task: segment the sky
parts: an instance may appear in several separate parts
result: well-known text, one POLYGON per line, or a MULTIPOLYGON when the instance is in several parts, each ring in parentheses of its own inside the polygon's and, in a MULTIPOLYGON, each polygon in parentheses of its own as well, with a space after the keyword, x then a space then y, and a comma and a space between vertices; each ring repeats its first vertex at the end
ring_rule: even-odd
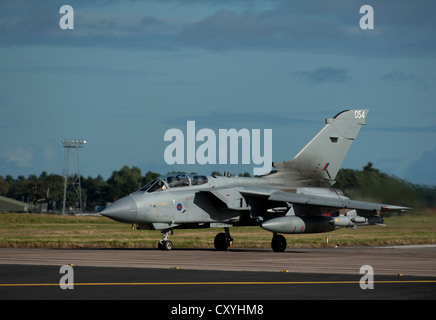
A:
POLYGON ((170 171, 184 171, 208 174, 212 171, 251 172, 255 164, 187 164, 166 164, 164 153, 170 142, 164 140, 165 133, 173 127, 186 133, 188 121, 195 121, 196 131, 207 127, 218 135, 219 129, 272 129, 272 161, 290 160, 325 124, 325 119, 347 109, 370 109, 366 122, 343 164, 343 168, 360 169, 371 161, 377 169, 414 183, 436 185, 436 30, 436 1, 387 0, 381 1, 357 0, 252 0, 120 0, 116 1, 52 0, 39 1, 21 0, 1 0, 0 5, 0 175, 25 176, 45 172, 64 175, 65 153, 61 139, 82 139, 88 141, 80 151, 80 173, 85 176, 109 178, 112 173, 126 165, 139 167, 144 173, 150 170, 164 174, 170 171), (365 14, 358 11, 366 4, 373 7, 374 29, 362 29, 359 22, 365 14), (74 11, 69 24, 74 23, 74 29, 61 29, 60 22, 67 13, 59 13, 62 5, 70 5, 74 11))

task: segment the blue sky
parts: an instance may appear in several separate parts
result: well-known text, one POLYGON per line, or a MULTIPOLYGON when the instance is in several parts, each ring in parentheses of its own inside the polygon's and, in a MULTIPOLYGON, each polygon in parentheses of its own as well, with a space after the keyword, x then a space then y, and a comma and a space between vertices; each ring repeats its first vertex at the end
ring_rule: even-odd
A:
POLYGON ((379 169, 415 183, 436 184, 436 89, 436 26, 434 1, 362 1, 319 0, 313 1, 265 0, 204 1, 200 0, 94 1, 73 0, 17 1, 3 0, 0 4, 0 175, 39 175, 42 171, 64 174, 64 155, 61 140, 65 138, 87 139, 88 143, 81 151, 81 173, 86 176, 108 176, 125 165, 165 173, 174 169, 207 173, 213 171, 251 172, 254 165, 166 165, 163 152, 169 143, 163 140, 167 129, 178 128, 185 132, 187 120, 195 120, 197 129, 209 128, 218 132, 219 128, 272 129, 272 158, 276 161, 289 160, 323 127, 325 119, 345 109, 370 108, 366 123, 343 164, 344 168, 360 169, 370 161, 379 169), (59 9, 66 3, 74 8, 74 30, 61 30, 59 9), (374 30, 362 30, 359 26, 361 5, 372 5, 374 10, 374 30))

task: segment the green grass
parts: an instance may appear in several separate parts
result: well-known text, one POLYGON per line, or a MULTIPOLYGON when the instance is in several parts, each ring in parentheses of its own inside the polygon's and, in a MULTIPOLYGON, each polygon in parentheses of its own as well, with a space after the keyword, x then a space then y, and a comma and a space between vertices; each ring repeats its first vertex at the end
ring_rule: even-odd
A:
MULTIPOLYGON (((92 248, 107 248, 111 247, 128 248, 155 248, 161 237, 160 231, 140 231, 133 229, 131 225, 118 223, 104 217, 84 216, 68 216, 41 214, 24 214, 0 213, 0 247, 22 247, 73 248, 81 247, 92 248)), ((287 239, 289 248, 306 247, 320 247, 325 246, 325 237, 329 236, 329 246, 364 246, 387 245, 424 244, 436 243, 436 214, 411 214, 385 218, 386 227, 376 226, 360 227, 356 230, 346 228, 328 233, 314 234, 284 235, 287 239)), ((190 247, 213 248, 214 235, 223 231, 222 227, 209 229, 174 230, 175 234, 170 237, 175 247, 190 247)), ((270 248, 272 234, 258 227, 235 227, 230 229, 236 248, 270 248)))

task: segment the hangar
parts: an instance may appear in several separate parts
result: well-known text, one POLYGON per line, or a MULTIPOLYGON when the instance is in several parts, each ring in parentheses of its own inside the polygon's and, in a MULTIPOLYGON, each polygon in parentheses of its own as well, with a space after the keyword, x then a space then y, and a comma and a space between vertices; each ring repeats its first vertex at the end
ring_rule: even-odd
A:
POLYGON ((0 212, 27 212, 28 210, 28 204, 24 202, 18 201, 14 199, 9 198, 2 196, 0 196, 0 212))

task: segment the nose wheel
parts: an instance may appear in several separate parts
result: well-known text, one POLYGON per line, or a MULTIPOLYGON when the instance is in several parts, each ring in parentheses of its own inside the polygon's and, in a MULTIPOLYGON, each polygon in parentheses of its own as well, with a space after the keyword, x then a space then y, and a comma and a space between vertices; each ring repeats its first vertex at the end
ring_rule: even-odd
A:
POLYGON ((172 250, 173 246, 173 243, 169 240, 169 236, 174 234, 172 229, 161 230, 162 235, 162 239, 160 240, 158 244, 158 248, 161 250, 166 251, 172 250))

